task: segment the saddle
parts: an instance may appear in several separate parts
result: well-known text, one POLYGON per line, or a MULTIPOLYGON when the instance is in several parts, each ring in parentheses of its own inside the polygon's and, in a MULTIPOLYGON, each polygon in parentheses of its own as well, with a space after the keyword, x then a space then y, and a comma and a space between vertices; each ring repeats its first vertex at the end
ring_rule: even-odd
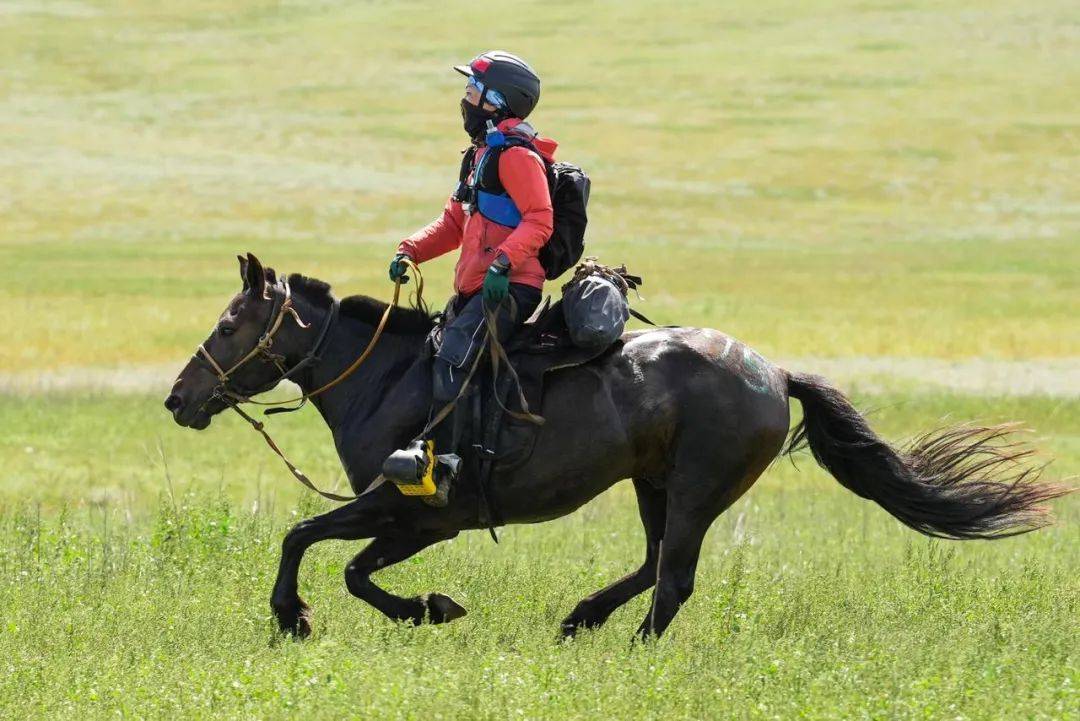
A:
MULTIPOLYGON (((481 523, 490 527, 501 525, 497 498, 491 483, 492 474, 510 472, 524 464, 531 457, 542 419, 543 392, 546 374, 584 365, 618 350, 622 344, 621 339, 608 346, 585 348, 572 344, 560 300, 552 303, 549 295, 532 315, 503 346, 510 368, 501 362, 494 377, 492 364, 488 361, 478 368, 475 378, 455 406, 452 419, 454 444, 463 461, 462 483, 476 483, 480 506, 481 523)), ((441 339, 437 328, 429 338, 433 355, 438 349, 441 339)))
POLYGON ((532 412, 539 413, 542 401, 543 380, 546 373, 583 365, 617 350, 623 343, 618 339, 614 344, 598 347, 579 347, 571 341, 560 300, 552 304, 549 295, 521 328, 508 342, 505 347, 509 361, 516 372, 521 386, 522 395, 532 412))

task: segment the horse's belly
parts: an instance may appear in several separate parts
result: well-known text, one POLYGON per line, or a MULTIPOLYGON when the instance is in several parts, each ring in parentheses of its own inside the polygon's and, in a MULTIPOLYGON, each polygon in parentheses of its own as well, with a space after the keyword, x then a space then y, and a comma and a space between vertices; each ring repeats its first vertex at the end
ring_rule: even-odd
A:
POLYGON ((518 470, 499 476, 497 489, 507 519, 524 522, 550 519, 573 511, 622 479, 637 477, 663 486, 677 452, 724 448, 728 458, 753 467, 772 460, 786 432, 789 422, 785 373, 737 340, 710 329, 664 329, 633 335, 620 352, 597 363, 553 375, 545 392, 542 411, 547 423, 540 429, 532 455, 518 470))

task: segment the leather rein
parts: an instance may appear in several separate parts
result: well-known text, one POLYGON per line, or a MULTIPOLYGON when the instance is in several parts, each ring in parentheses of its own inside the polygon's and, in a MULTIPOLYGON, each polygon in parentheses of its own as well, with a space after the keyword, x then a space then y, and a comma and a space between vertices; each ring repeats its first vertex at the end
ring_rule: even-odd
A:
MULTIPOLYGON (((289 408, 276 407, 265 410, 264 415, 295 411, 302 407, 307 400, 333 388, 352 375, 371 354, 386 327, 392 309, 398 305, 404 275, 396 280, 392 302, 385 309, 370 341, 354 362, 331 381, 308 393, 283 401, 257 401, 250 398, 274 387, 283 380, 290 379, 301 370, 319 361, 323 346, 339 311, 339 302, 335 299, 312 347, 299 362, 291 368, 285 368, 285 357, 272 351, 274 337, 281 328, 287 316, 291 316, 300 328, 307 330, 312 326, 303 321, 294 307, 287 277, 283 273, 281 282, 272 287, 282 292, 273 294, 274 308, 258 341, 252 349, 227 369, 223 369, 205 347, 205 343, 200 344, 194 356, 199 361, 205 363, 219 380, 202 407, 215 398, 224 402, 261 434, 268 445, 283 461, 298 481, 325 498, 336 501, 351 501, 374 490, 385 480, 380 474, 362 494, 347 496, 321 490, 298 468, 288 459, 266 431, 264 423, 253 418, 238 406, 242 403, 270 406, 283 406, 295 403, 299 404, 289 408), (282 373, 276 378, 255 391, 241 392, 230 388, 230 378, 241 367, 256 358, 274 364, 282 373)), ((406 259, 406 263, 416 273, 417 287, 414 297, 418 307, 422 303, 423 281, 418 265, 406 259)))

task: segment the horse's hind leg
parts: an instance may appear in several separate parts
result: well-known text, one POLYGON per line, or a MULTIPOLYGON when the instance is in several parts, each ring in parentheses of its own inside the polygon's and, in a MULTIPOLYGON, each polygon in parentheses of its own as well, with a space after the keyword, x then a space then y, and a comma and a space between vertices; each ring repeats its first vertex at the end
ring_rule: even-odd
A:
POLYGON ((655 488, 646 481, 634 478, 634 486, 646 539, 646 557, 640 568, 581 601, 561 625, 563 637, 571 637, 581 628, 593 628, 601 626, 616 609, 654 585, 656 581, 660 544, 664 529, 667 500, 665 490, 655 488))
POLYGON ((661 549, 653 600, 649 612, 638 629, 638 635, 643 639, 653 636, 659 637, 670 623, 681 606, 689 598, 693 591, 697 564, 703 539, 713 518, 680 518, 673 523, 670 514, 661 549))
POLYGON ((446 595, 434 593, 411 598, 404 598, 390 593, 376 586, 369 578, 372 573, 406 559, 432 544, 457 536, 457 532, 446 534, 418 534, 399 538, 377 537, 351 561, 346 570, 345 577, 347 588, 353 595, 367 602, 393 620, 409 621, 418 625, 428 620, 432 623, 441 623, 453 620, 466 614, 466 610, 446 595))
MULTIPOLYGON (((637 632, 642 639, 661 635, 693 591, 697 564, 703 539, 712 522, 750 487, 767 465, 769 458, 764 455, 750 464, 736 462, 722 452, 676 462, 676 469, 670 475, 667 486, 668 495, 667 514, 660 551, 656 585, 650 610, 637 632)), ((702 448, 697 444, 687 444, 691 448, 702 448)))

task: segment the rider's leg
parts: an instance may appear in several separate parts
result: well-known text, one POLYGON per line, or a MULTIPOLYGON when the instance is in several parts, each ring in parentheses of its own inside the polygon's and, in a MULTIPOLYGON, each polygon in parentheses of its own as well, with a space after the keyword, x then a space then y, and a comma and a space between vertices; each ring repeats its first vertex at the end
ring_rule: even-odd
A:
MULTIPOLYGON (((484 349, 487 329, 482 292, 471 296, 455 298, 451 308, 456 312, 447 322, 442 332, 442 344, 432 363, 433 383, 432 403, 428 418, 434 418, 446 405, 457 398, 478 354, 484 349)), ((540 289, 522 284, 511 283, 509 291, 515 302, 504 300, 497 309, 495 317, 497 333, 500 342, 506 342, 517 328, 528 318, 539 304, 541 297, 540 289)), ((425 469, 431 461, 425 444, 421 441, 391 455, 383 472, 394 479, 403 474, 412 477, 412 468, 425 469)), ((452 416, 448 416, 429 430, 425 440, 433 440, 435 456, 456 454, 452 416)), ((445 477, 447 469, 440 469, 445 477)))
MULTIPOLYGON (((478 353, 483 349, 487 330, 482 293, 477 293, 463 300, 459 313, 444 327, 442 344, 433 364, 433 407, 436 411, 457 396, 478 353)), ((512 283, 509 290, 514 303, 504 299, 497 310, 495 318, 498 338, 504 344, 538 306, 541 298, 541 289, 522 284, 512 283)))
MULTIPOLYGON (((431 417, 457 398, 479 353, 484 351, 487 331, 483 294, 478 292, 472 296, 460 299, 456 316, 443 329, 443 342, 433 364, 433 399, 431 417)), ((509 289, 513 304, 508 298, 501 303, 495 314, 497 337, 504 344, 538 306, 541 296, 540 289, 522 284, 511 283, 509 289)), ((449 416, 432 429, 428 436, 434 441, 435 454, 458 454, 460 449, 455 447, 454 424, 449 416)))

